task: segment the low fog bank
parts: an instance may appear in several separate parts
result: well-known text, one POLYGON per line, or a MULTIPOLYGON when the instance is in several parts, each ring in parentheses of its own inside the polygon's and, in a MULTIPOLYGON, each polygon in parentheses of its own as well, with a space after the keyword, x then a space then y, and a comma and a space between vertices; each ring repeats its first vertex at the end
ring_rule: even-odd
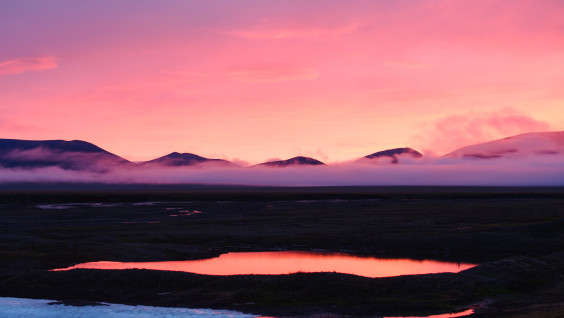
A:
POLYGON ((499 159, 481 160, 438 158, 426 158, 419 160, 403 160, 398 164, 387 164, 380 161, 369 163, 339 163, 326 166, 295 166, 280 168, 261 167, 247 168, 216 166, 198 167, 157 167, 143 168, 119 167, 107 172, 79 171, 64 170, 56 167, 29 169, 18 169, 0 168, 0 183, 22 183, 45 182, 64 183, 149 184, 186 184, 276 186, 353 186, 388 185, 401 186, 405 185, 456 186, 564 186, 564 159, 560 156, 545 156, 536 158, 520 159, 499 159))

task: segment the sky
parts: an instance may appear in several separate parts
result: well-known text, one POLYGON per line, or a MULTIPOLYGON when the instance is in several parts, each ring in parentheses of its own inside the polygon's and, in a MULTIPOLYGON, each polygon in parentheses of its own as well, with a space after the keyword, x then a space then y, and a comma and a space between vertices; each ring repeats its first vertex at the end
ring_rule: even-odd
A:
POLYGON ((88 141, 131 161, 149 160, 175 151, 254 164, 275 158, 285 159, 299 155, 310 156, 329 163, 346 161, 386 149, 409 146, 422 152, 440 155, 468 145, 531 131, 564 130, 564 1, 556 0, 350 0, 237 0, 109 0, 87 1, 65 0, 0 0, 0 138, 40 140, 57 139, 88 141))

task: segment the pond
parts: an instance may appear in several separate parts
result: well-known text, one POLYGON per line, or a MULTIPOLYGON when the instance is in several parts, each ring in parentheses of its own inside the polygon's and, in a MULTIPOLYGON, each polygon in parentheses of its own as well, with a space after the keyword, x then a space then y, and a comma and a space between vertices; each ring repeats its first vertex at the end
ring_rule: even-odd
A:
POLYGON ((274 252, 234 252, 223 254, 215 258, 196 260, 149 262, 112 262, 106 261, 83 263, 66 268, 54 269, 54 271, 60 271, 76 269, 103 269, 108 270, 141 269, 188 272, 192 273, 210 275, 277 275, 304 272, 335 272, 375 278, 384 277, 450 272, 458 272, 476 266, 476 264, 447 262, 428 260, 396 259, 386 259, 370 257, 362 257, 339 253, 323 253, 284 251, 274 252))

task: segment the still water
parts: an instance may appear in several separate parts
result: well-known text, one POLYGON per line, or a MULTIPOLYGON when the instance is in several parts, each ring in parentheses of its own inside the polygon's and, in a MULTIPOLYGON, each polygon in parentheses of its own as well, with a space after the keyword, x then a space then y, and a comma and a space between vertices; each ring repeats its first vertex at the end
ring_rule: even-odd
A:
POLYGON ((108 270, 141 269, 172 271, 178 271, 209 275, 273 275, 288 274, 300 272, 334 272, 350 274, 372 278, 447 272, 458 272, 476 266, 475 264, 446 262, 427 260, 395 259, 385 259, 370 257, 359 257, 346 254, 283 251, 279 252, 235 252, 223 254, 215 258, 199 260, 151 262, 112 262, 106 261, 83 263, 66 268, 54 269, 56 271, 79 269, 104 269, 108 270))
MULTIPOLYGON (((100 306, 78 306, 52 305, 53 300, 13 298, 6 298, 0 297, 0 317, 19 318, 57 318, 66 317, 97 318, 101 317, 110 318, 275 318, 242 313, 235 311, 203 309, 177 308, 142 306, 134 306, 104 303, 100 306)), ((471 314, 474 310, 470 309, 463 312, 448 314, 419 317, 408 317, 411 318, 443 318, 458 317, 471 314)), ((386 318, 401 318, 399 317, 383 317, 386 318)))

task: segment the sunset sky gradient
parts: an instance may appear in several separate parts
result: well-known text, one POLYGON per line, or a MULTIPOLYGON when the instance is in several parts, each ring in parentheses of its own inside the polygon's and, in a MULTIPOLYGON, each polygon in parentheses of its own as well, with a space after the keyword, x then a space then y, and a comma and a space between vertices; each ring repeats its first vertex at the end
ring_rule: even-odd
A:
POLYGON ((350 160, 389 148, 409 146, 423 152, 442 154, 470 144, 531 131, 564 130, 564 0, 431 0, 363 1, 309 0, 219 0, 185 1, 106 0, 90 1, 0 0, 0 137, 5 138, 43 140, 47 139, 86 140, 132 161, 148 160, 176 151, 251 163, 303 155, 329 162, 350 160))

